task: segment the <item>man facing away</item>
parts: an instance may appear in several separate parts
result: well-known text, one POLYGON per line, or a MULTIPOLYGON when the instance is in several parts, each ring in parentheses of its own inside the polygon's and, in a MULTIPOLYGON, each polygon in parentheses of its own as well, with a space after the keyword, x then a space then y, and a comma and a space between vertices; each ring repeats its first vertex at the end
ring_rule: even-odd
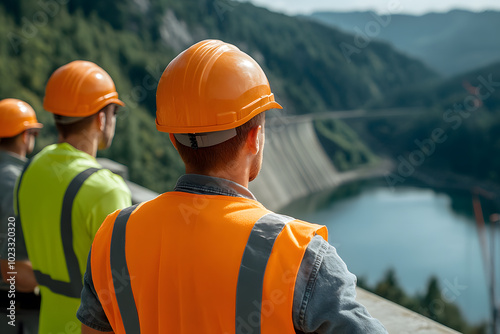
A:
POLYGON ((16 232, 20 231, 21 226, 16 221, 14 206, 14 191, 16 180, 21 173, 26 162, 26 156, 34 150, 35 138, 43 125, 37 121, 35 112, 30 105, 21 100, 9 98, 0 101, 0 254, 1 270, 4 283, 0 283, 0 332, 4 334, 25 333, 38 333, 38 316, 41 298, 33 293, 37 284, 29 261, 24 243, 16 237, 16 232), (10 303, 13 298, 17 305, 15 326, 10 323, 8 318, 10 303), (16 292, 15 300, 9 293, 10 283, 15 276, 16 292), (9 269, 9 256, 14 264, 13 269, 9 269), (14 272, 18 274, 7 274, 14 272))
POLYGON ((208 40, 196 44, 182 53, 169 64, 162 76, 157 91, 157 129, 168 133, 185 164, 186 174, 179 179, 174 191, 165 193, 151 201, 116 212, 108 216, 96 236, 89 256, 78 317, 82 323, 82 333, 114 332, 119 333, 314 333, 387 333, 381 323, 370 316, 364 307, 355 301, 355 276, 350 273, 332 246, 328 245, 326 227, 312 224, 271 212, 255 199, 248 187, 261 168, 265 138, 265 110, 282 107, 275 101, 264 72, 254 60, 234 46, 220 41, 208 40))
POLYGON ((124 105, 119 99, 112 79, 102 68, 89 61, 74 61, 57 69, 50 77, 45 90, 44 109, 54 114, 55 123, 59 134, 59 142, 44 149, 34 157, 20 177, 17 190, 19 215, 29 258, 32 264, 42 297, 39 328, 40 333, 77 333, 81 330, 75 315, 80 303, 80 297, 87 256, 95 234, 106 216, 114 211, 131 205, 131 195, 123 179, 100 166, 95 159, 97 151, 109 147, 114 137, 117 108, 124 105))

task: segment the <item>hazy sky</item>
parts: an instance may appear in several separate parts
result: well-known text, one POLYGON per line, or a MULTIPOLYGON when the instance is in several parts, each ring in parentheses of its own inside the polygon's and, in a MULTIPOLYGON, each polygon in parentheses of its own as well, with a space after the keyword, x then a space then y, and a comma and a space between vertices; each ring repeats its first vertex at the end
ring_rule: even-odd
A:
POLYGON ((476 11, 480 11, 489 9, 500 10, 500 0, 397 0, 351 0, 347 1, 333 0, 251 0, 249 1, 259 6, 266 7, 273 10, 290 14, 306 14, 320 10, 343 11, 366 10, 372 10, 383 13, 392 12, 418 14, 422 14, 430 12, 441 12, 456 8, 476 11), (395 10, 391 8, 399 8, 395 10))

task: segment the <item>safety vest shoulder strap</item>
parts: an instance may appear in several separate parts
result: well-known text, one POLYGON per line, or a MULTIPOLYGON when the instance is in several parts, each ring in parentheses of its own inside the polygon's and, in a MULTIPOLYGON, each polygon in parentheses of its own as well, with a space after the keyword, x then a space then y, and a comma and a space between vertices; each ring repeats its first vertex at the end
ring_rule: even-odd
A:
MULTIPOLYGON (((70 183, 64 195, 60 223, 61 237, 69 278, 69 282, 52 279, 50 275, 42 272, 38 270, 34 270, 35 277, 39 285, 45 286, 55 293, 74 298, 80 298, 82 287, 82 277, 77 257, 73 247, 72 212, 74 200, 84 182, 93 174, 101 168, 88 168, 77 175, 70 183)), ((17 205, 18 215, 20 219, 20 215, 19 191, 21 186, 22 179, 29 164, 28 162, 20 177, 17 190, 17 205)))
POLYGON ((126 278, 130 277, 125 254, 126 225, 132 212, 135 210, 138 204, 127 208, 120 211, 116 219, 113 227, 110 250, 110 262, 111 272, 113 279, 113 285, 118 306, 126 333, 140 333, 140 328, 138 314, 131 286, 130 284, 121 284, 122 280, 117 275, 125 276, 126 278))

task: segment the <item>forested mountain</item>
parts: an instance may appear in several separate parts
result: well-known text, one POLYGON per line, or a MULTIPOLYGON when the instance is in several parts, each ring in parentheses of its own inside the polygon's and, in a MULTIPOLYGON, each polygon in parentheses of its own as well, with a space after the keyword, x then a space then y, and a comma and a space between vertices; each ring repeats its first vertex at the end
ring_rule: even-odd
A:
POLYGON ((409 116, 405 121, 387 119, 372 122, 366 130, 392 153, 395 160, 399 154, 407 159, 410 152, 420 149, 415 140, 422 142, 430 138, 434 129, 443 129, 442 141, 435 143, 435 151, 426 158, 424 166, 433 170, 448 173, 453 172, 474 177, 479 180, 500 184, 500 62, 492 65, 442 81, 403 90, 371 105, 372 109, 400 107, 409 107, 427 111, 416 117, 409 116))
POLYGON ((404 119, 386 119, 376 120, 356 130, 363 131, 399 163, 401 158, 409 161, 410 154, 421 149, 417 144, 432 138, 432 130, 443 129, 445 141, 436 144, 432 154, 426 156, 420 171, 425 170, 448 174, 452 173, 471 176, 479 180, 500 183, 500 139, 498 135, 500 131, 500 40, 494 32, 500 30, 500 13, 496 12, 475 13, 456 10, 448 13, 418 16, 402 15, 381 16, 368 12, 338 13, 316 13, 311 16, 316 19, 352 32, 357 31, 356 36, 360 36, 359 29, 364 30, 369 22, 377 22, 380 26, 380 33, 372 38, 390 41, 399 49, 425 60, 428 64, 444 73, 461 73, 445 79, 440 78, 390 92, 384 98, 370 101, 365 107, 373 109, 400 108, 414 108, 424 113, 404 119))
POLYGON ((461 10, 454 10, 446 13, 431 13, 419 16, 398 14, 386 15, 378 15, 372 12, 317 12, 310 16, 316 20, 360 36, 361 40, 365 38, 387 41, 406 54, 417 57, 439 72, 450 76, 480 68, 500 60, 500 40, 497 35, 500 30, 500 12, 488 11, 478 13, 461 10))
POLYGON ((55 140, 55 133, 50 114, 42 111, 42 101, 46 80, 56 68, 72 60, 81 59, 94 61, 109 72, 127 106, 118 121, 118 130, 112 148, 103 154, 129 166, 132 180, 158 191, 169 189, 181 171, 182 166, 166 136, 157 132, 154 125, 156 83, 167 64, 182 49, 202 39, 216 38, 233 43, 249 53, 260 63, 267 73, 278 100, 292 113, 305 113, 337 109, 356 108, 383 97, 397 88, 407 87, 437 77, 434 73, 420 62, 402 55, 385 43, 373 42, 352 55, 349 62, 337 46, 341 43, 352 42, 353 36, 308 20, 277 14, 250 4, 226 0, 124 0, 120 1, 80 0, 3 0, 0 5, 0 86, 0 98, 13 97, 24 99, 35 107, 42 121, 47 125, 38 143, 38 148, 55 140))

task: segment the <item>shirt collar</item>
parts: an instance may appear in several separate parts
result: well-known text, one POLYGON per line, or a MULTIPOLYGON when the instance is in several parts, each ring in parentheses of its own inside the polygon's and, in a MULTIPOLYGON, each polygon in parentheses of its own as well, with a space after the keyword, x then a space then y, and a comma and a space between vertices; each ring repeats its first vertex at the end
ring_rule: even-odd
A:
POLYGON ((7 151, 3 150, 0 150, 0 161, 3 162, 7 162, 16 164, 20 165, 24 165, 26 163, 27 159, 19 155, 12 152, 7 151))
POLYGON ((220 195, 246 198, 256 200, 255 196, 245 187, 235 182, 226 179, 204 175, 192 174, 186 174, 179 178, 173 191, 177 191, 207 195, 220 195))

